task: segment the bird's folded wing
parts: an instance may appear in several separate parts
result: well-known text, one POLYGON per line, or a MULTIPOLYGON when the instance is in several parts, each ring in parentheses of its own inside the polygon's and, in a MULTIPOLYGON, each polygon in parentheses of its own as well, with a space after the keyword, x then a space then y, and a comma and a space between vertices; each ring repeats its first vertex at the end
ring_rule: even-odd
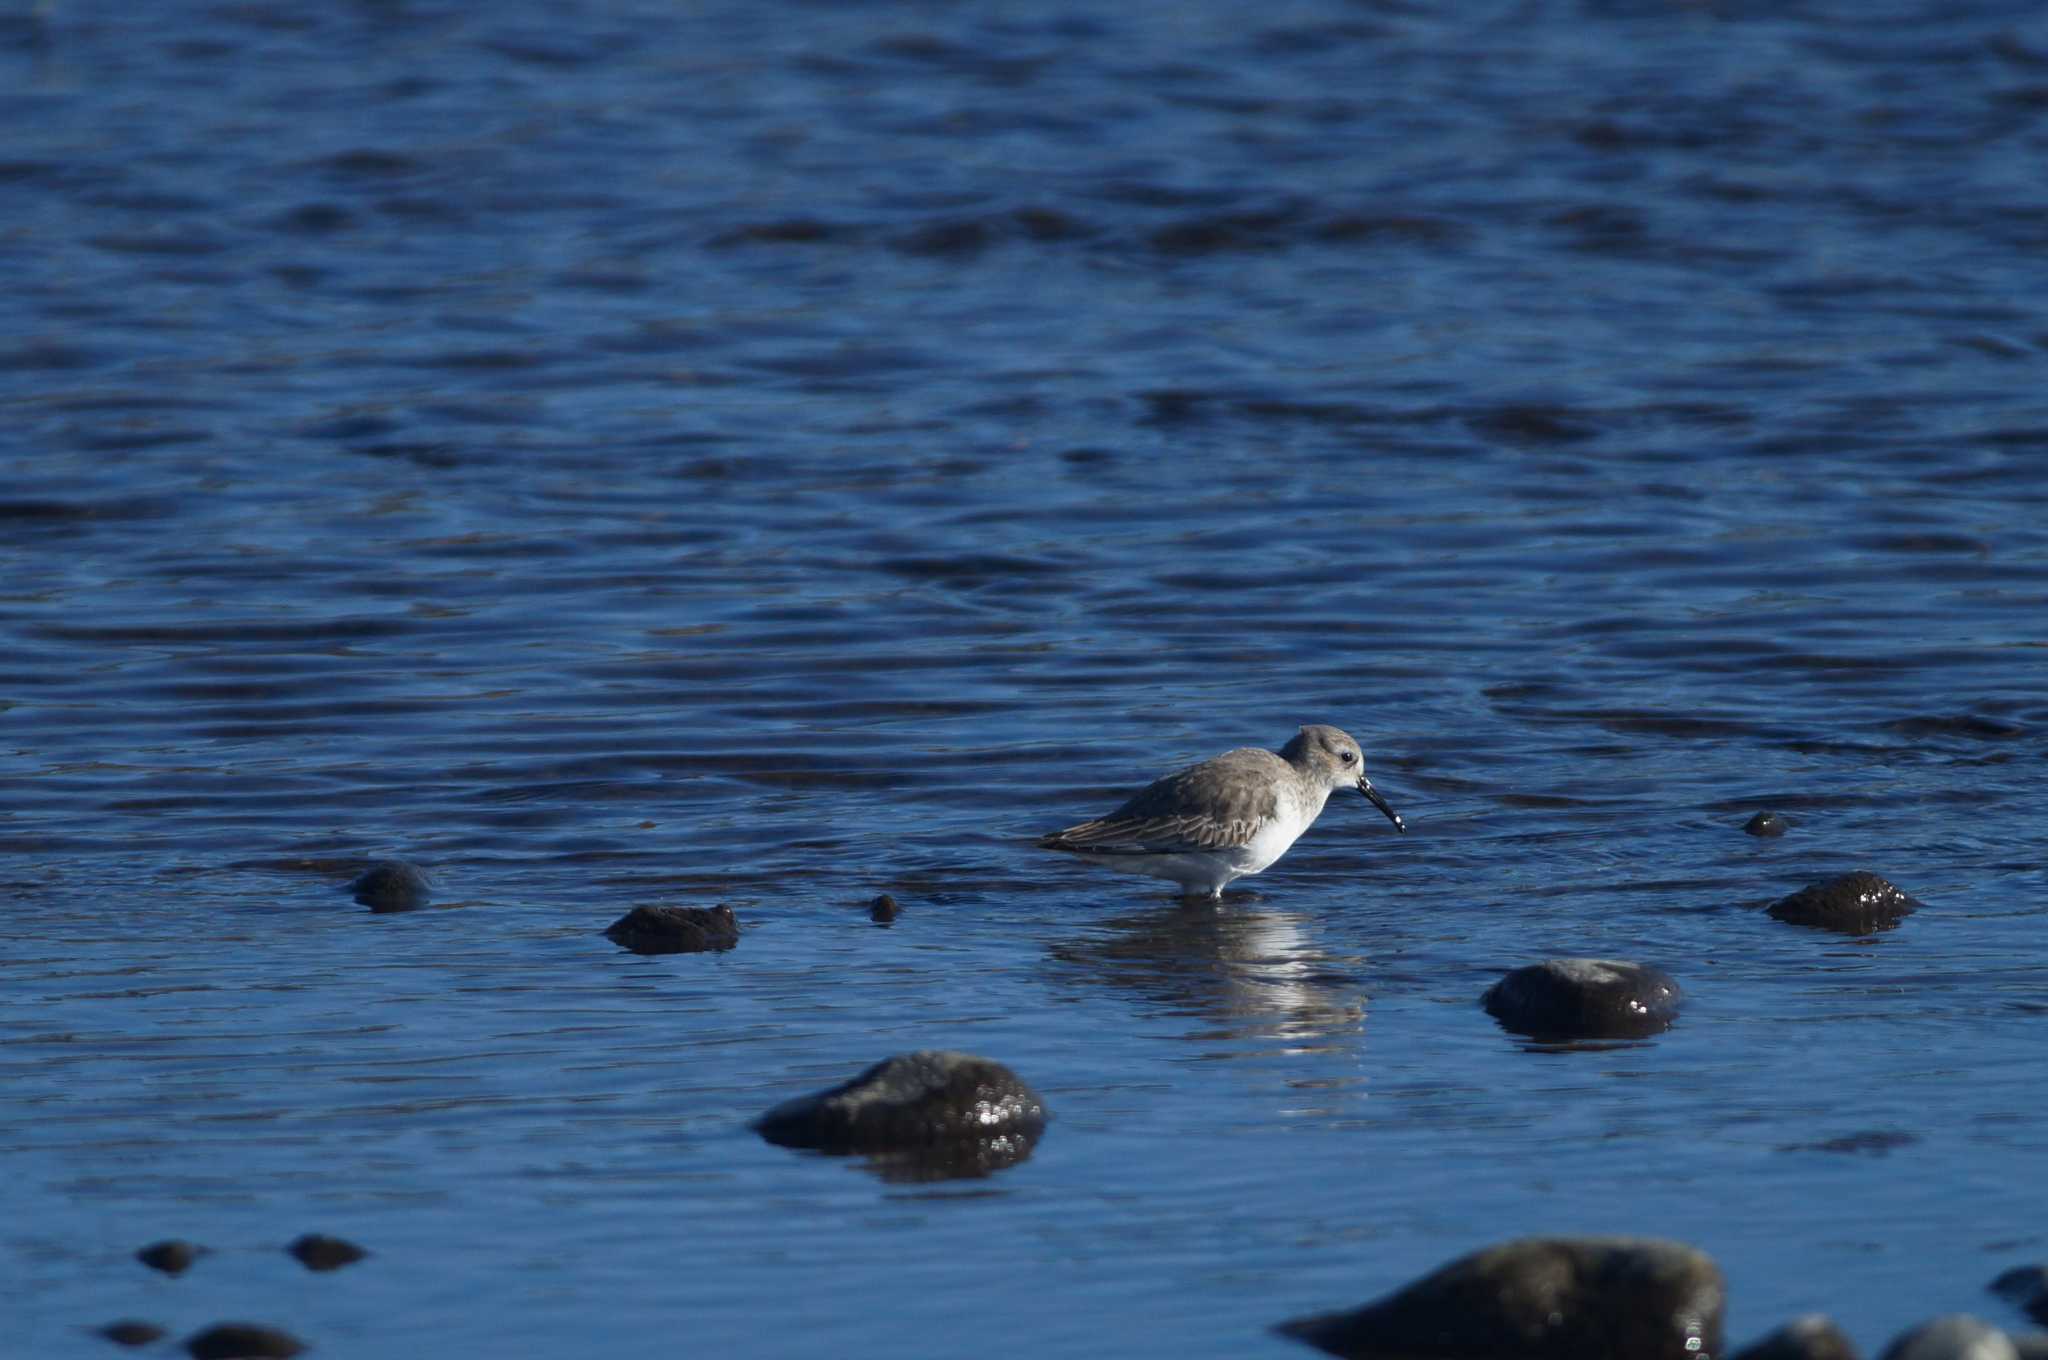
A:
POLYGON ((1258 822, 1248 819, 1219 820, 1186 815, 1148 818, 1111 817, 1084 823, 1047 836, 1038 843, 1043 847, 1103 854, 1164 854, 1233 849, 1248 845, 1257 832, 1258 822))

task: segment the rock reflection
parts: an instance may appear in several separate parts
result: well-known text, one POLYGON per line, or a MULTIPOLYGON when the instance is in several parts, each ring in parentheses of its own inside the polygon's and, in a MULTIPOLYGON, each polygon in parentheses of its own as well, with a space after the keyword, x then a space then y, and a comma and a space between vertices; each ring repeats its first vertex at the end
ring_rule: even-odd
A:
POLYGON ((856 1164, 888 1184, 931 1184, 949 1181, 984 1179, 1029 1159, 1039 1140, 1039 1135, 1021 1133, 868 1155, 856 1164))
POLYGON ((1053 957, 1106 985, 1132 992, 1175 1013, 1208 1018, 1223 1025, 1223 1037, 1307 1040, 1361 1029, 1365 1013, 1364 998, 1346 967, 1315 946, 1310 920, 1300 914, 1247 907, 1241 894, 1222 907, 1174 905, 1098 922, 1084 937, 1050 946, 1053 957))

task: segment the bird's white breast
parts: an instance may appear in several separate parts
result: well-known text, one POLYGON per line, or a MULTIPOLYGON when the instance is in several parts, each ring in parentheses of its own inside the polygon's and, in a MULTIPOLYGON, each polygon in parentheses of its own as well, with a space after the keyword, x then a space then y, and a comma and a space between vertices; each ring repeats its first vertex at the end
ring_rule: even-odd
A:
POLYGON ((1293 806, 1283 799, 1278 815, 1261 826, 1241 852, 1237 862, 1243 874, 1257 874, 1281 857, 1314 821, 1321 810, 1322 800, 1310 807, 1293 806))

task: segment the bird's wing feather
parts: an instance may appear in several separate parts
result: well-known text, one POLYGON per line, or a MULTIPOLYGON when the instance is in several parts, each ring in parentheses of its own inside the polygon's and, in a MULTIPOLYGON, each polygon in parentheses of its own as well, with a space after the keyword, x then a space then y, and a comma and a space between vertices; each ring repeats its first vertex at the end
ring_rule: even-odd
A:
POLYGON ((1111 814, 1041 838, 1040 847, 1096 853, 1159 854, 1232 849, 1246 846, 1279 811, 1276 776, 1286 764, 1272 752, 1243 747, 1156 781, 1111 814))

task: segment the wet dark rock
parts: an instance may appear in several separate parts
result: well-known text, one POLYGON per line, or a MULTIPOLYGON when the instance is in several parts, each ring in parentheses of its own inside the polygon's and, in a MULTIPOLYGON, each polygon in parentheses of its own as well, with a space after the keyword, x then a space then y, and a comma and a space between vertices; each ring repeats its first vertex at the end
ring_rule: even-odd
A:
POLYGON ((1922 904, 1880 876, 1867 871, 1857 871, 1810 885, 1768 907, 1769 915, 1790 923, 1850 934, 1868 934, 1892 928, 1922 904))
POLYGON ((2018 1352, 2006 1334, 1973 1317, 1959 1314, 1937 1318, 1922 1324, 1901 1335, 1883 1352, 1882 1360, 2018 1360, 2018 1352))
POLYGON ((1735 1355, 1732 1360, 1861 1360, 1854 1344, 1829 1317, 1818 1314, 1809 1314, 1791 1321, 1735 1355))
POLYGON ((951 1174, 978 1174, 1023 1160, 1043 1131, 1048 1115, 1040 1096, 1004 1065, 966 1053, 926 1050, 884 1059, 840 1086, 778 1104, 754 1123, 753 1128, 771 1144, 837 1153, 910 1154, 941 1167, 951 1163, 968 1169, 951 1174))
POLYGON ((1484 994, 1483 1006, 1507 1030, 1543 1039, 1639 1038, 1667 1030, 1675 1019, 1682 992, 1668 974, 1652 966, 1615 960, 1570 958, 1550 960, 1512 970, 1484 994))
POLYGON ((302 1235, 285 1249, 308 1269, 317 1272, 331 1271, 363 1259, 369 1254, 366 1250, 344 1239, 314 1233, 302 1235))
POLYGON ((389 860, 372 864, 348 885, 355 901, 377 912, 399 912, 415 910, 427 905, 431 898, 431 881, 422 869, 403 861, 389 860))
POLYGON ((151 1323, 129 1319, 124 1319, 98 1329, 98 1334, 122 1346, 137 1347, 153 1343, 165 1334, 163 1328, 151 1323))
POLYGON ((1746 833, 1761 838, 1774 838, 1783 836, 1789 828, 1788 822, 1775 811, 1759 811, 1742 827, 1746 833))
POLYGON ((1460 1258, 1393 1294, 1356 1310, 1292 1320, 1276 1330, 1331 1354, 1361 1360, 1491 1360, 1509 1355, 1521 1360, 1697 1360, 1700 1355, 1720 1355, 1725 1286, 1720 1271, 1705 1253, 1672 1241, 1623 1238, 1531 1238, 1511 1241, 1460 1258))
POLYGON ((639 906, 613 923, 602 933, 624 948, 643 954, 720 951, 735 948, 740 937, 735 915, 728 906, 720 905, 711 908, 639 906))
POLYGON ((900 906, 892 896, 886 893, 875 897, 870 905, 870 918, 878 924, 887 924, 894 921, 900 914, 900 906))
POLYGON ((169 1275, 178 1276, 195 1263, 205 1249, 195 1244, 179 1239, 171 1239, 152 1244, 138 1250, 135 1255, 143 1264, 169 1275))
POLYGON ((1996 1278, 1989 1287, 1993 1292, 2022 1310, 2037 1323, 2048 1324, 2048 1265, 2035 1264, 2008 1269, 1996 1278))
POLYGON ((189 1338, 185 1344, 188 1352, 196 1360, 280 1360, 300 1354, 306 1348, 298 1339, 279 1329, 259 1324, 227 1322, 214 1325, 189 1338))

